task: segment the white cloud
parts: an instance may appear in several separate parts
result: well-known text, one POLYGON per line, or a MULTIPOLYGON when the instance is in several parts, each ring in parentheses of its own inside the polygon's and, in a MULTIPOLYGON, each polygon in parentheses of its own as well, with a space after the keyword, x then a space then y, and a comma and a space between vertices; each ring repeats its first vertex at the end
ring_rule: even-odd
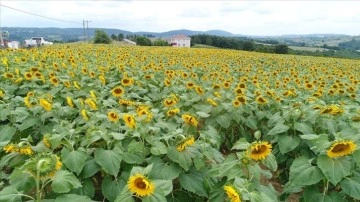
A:
POLYGON ((79 1, 22 1, 0 0, 2 4, 22 10, 57 19, 76 22, 78 24, 67 23, 41 18, 2 7, 0 17, 2 26, 39 27, 82 27, 82 20, 91 20, 89 27, 121 29, 131 31, 149 31, 160 32, 175 29, 209 30, 214 29, 222 29, 233 33, 251 35, 305 34, 314 33, 340 33, 358 35, 359 29, 360 14, 357 10, 360 6, 360 1, 189 1, 123 1, 105 1, 101 0, 79 1))

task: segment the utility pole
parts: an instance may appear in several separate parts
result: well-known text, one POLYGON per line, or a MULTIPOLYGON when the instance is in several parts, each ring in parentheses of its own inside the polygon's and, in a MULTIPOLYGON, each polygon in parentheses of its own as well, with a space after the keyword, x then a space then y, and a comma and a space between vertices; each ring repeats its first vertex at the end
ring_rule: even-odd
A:
POLYGON ((85 35, 85 20, 83 20, 83 40, 85 41, 86 40, 85 35))
POLYGON ((86 27, 87 35, 87 39, 89 39, 89 34, 88 23, 92 21, 87 20, 83 22, 86 22, 86 27))

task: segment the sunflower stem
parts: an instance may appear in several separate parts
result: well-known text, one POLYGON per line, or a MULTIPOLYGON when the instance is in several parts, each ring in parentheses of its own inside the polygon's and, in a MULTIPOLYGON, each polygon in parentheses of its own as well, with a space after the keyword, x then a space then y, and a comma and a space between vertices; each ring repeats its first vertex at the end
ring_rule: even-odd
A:
POLYGON ((324 185, 323 195, 323 199, 324 199, 326 194, 327 194, 329 185, 329 180, 326 179, 324 182, 325 187, 324 185))
POLYGON ((43 160, 40 160, 37 164, 37 169, 36 184, 36 201, 39 202, 41 201, 41 196, 40 181, 40 169, 42 165, 45 161, 46 160, 41 159, 43 160))

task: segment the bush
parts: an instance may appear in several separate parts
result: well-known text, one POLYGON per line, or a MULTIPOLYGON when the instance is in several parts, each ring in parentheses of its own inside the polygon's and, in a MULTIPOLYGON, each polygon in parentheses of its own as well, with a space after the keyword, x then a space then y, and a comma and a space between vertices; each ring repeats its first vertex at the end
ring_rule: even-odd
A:
POLYGON ((100 30, 95 30, 95 34, 94 43, 97 44, 110 44, 111 40, 110 38, 104 31, 100 30))

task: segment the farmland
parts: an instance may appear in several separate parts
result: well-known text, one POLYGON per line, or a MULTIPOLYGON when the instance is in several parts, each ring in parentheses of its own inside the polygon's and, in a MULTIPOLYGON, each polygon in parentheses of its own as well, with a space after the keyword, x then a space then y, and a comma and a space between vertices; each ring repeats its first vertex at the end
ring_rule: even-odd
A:
POLYGON ((16 50, 1 50, 0 55, 0 159, 0 201, 38 201, 46 199, 50 201, 220 201, 284 201, 297 192, 304 201, 351 201, 360 200, 360 157, 359 146, 360 115, 359 104, 360 60, 354 60, 267 54, 239 51, 201 48, 191 49, 148 47, 124 47, 109 45, 76 44, 16 50))

